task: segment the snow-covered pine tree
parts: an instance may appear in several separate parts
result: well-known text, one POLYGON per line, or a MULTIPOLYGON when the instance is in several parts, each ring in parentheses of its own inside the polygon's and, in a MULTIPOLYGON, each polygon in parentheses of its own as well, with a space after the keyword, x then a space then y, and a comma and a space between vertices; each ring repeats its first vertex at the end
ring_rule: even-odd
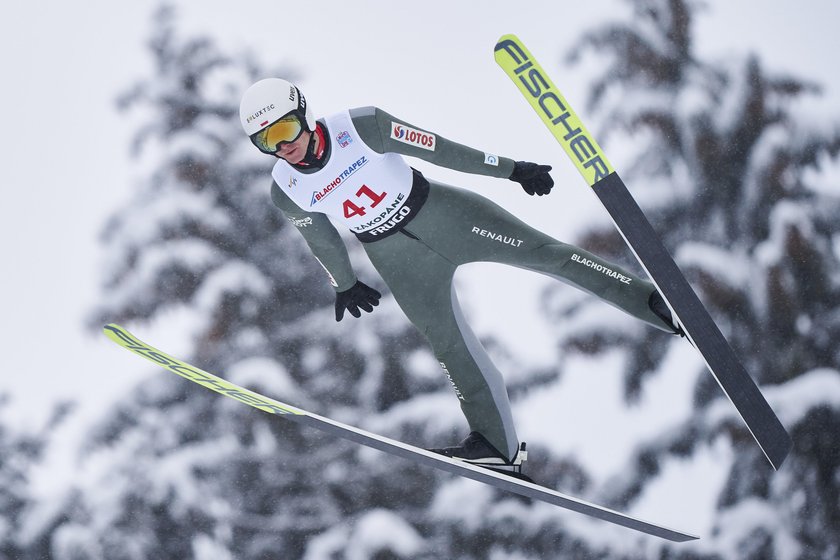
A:
MULTIPOLYGON (((667 558, 710 558, 731 553, 724 543, 741 546, 748 558, 830 556, 837 546, 824 527, 837 524, 837 444, 837 355, 830 341, 837 338, 838 320, 829 307, 837 297, 837 200, 823 187, 820 166, 836 160, 838 144, 835 130, 802 117, 793 101, 814 89, 798 80, 770 76, 756 58, 703 65, 691 55, 691 4, 638 1, 636 20, 588 36, 585 44, 607 54, 614 63, 594 90, 596 105, 633 134, 640 149, 639 165, 621 171, 752 371, 757 373, 797 443, 784 471, 772 476, 735 417, 722 414, 718 389, 703 380, 697 392, 697 411, 684 426, 663 426, 663 435, 640 449, 630 475, 612 488, 618 506, 637 498, 670 455, 691 456, 710 442, 723 440, 738 443, 727 487, 721 491, 719 532, 710 548, 662 550, 667 558)), ((421 341, 386 298, 376 313, 348 328, 331 320, 332 292, 294 229, 283 222, 268 200, 268 166, 243 139, 235 116, 240 92, 257 76, 289 72, 263 72, 251 58, 225 56, 207 39, 179 39, 171 13, 162 11, 151 43, 157 70, 124 99, 146 118, 137 143, 154 163, 128 205, 116 214, 104 234, 109 260, 104 301, 94 314, 94 328, 106 321, 162 325, 177 316, 193 342, 192 362, 305 407, 409 441, 439 443, 454 425, 443 417, 430 424, 427 412, 457 407, 421 341)), ((85 472, 67 503, 57 509, 28 557, 79 558, 199 558, 350 557, 441 558, 645 557, 650 548, 630 549, 623 534, 614 540, 571 517, 449 477, 442 477, 293 426, 163 374, 116 405, 84 453, 85 472), (432 488, 445 481, 431 503, 432 488)), ((637 396, 669 347, 668 338, 641 329, 637 336, 602 325, 563 340, 568 351, 596 352, 620 344, 635 356, 627 368, 627 397, 637 396)), ((535 457, 540 481, 577 493, 588 481, 577 465, 535 457)), ((583 241, 597 253, 626 257, 625 245, 610 231, 592 231, 583 241)), ((565 321, 591 303, 577 299, 565 321)), ((366 266, 354 247, 354 264, 366 266)))
MULTIPOLYGON (((103 300, 90 321, 96 330, 103 322, 148 323, 165 327, 173 318, 188 327, 194 349, 189 361, 290 403, 409 442, 427 446, 456 441, 465 427, 454 396, 424 343, 387 296, 376 311, 361 320, 334 324, 332 290, 294 227, 284 221, 268 200, 270 162, 245 141, 236 116, 240 93, 258 76, 291 74, 287 71, 265 72, 253 58, 224 56, 209 39, 179 39, 171 11, 160 11, 151 43, 157 73, 135 86, 122 102, 144 118, 135 146, 150 168, 129 203, 114 216, 103 233, 108 259, 103 300)), ((477 484, 406 464, 295 426, 194 387, 173 376, 162 375, 117 405, 84 453, 88 472, 64 509, 53 548, 57 560, 84 553, 95 557, 274 558, 280 550, 286 556, 316 559, 351 554, 404 558, 486 558, 499 551, 527 550, 543 556, 556 552, 567 530, 559 509, 548 507, 549 528, 526 524, 537 538, 522 542, 517 533, 524 528, 510 513, 531 511, 525 501, 477 484), (459 524, 461 513, 479 524, 459 524)), ((547 450, 533 459, 530 472, 547 484, 574 492, 587 482, 575 463, 556 460, 547 450)), ((351 257, 367 282, 378 278, 351 237, 351 257)), ((523 373, 516 387, 526 392, 531 383, 523 373)), ((564 550, 583 550, 575 536, 564 550)))
MULTIPOLYGON (((429 434, 423 428, 433 408, 376 421, 410 397, 448 396, 451 408, 458 404, 422 340, 387 296, 375 313, 357 321, 334 322, 332 288, 294 227, 273 207, 269 195, 271 159, 257 153, 243 136, 238 120, 239 95, 261 75, 295 76, 289 71, 264 71, 251 57, 227 57, 207 38, 179 38, 171 10, 163 9, 156 15, 151 43, 156 71, 124 97, 123 104, 144 120, 135 144, 147 170, 130 200, 107 225, 103 237, 108 257, 102 303, 92 314, 91 325, 98 330, 105 321, 152 324, 171 334, 173 320, 193 348, 184 358, 265 393, 357 425, 370 424, 392 436, 422 444, 454 436, 455 426, 438 421, 439 433, 429 434)), ((425 546, 417 534, 418 514, 432 497, 437 475, 361 449, 259 412, 164 374, 140 386, 115 406, 82 453, 84 471, 65 506, 54 513, 58 526, 50 529, 52 558, 153 558, 248 559, 313 557, 336 542, 336 531, 374 551, 391 549, 412 555, 425 546), (394 529, 370 542, 370 523, 394 529)), ((354 262, 372 284, 377 280, 351 240, 354 262)))
MULTIPOLYGON (((585 34, 571 55, 574 60, 593 52, 603 71, 592 84, 589 113, 598 110, 605 128, 596 135, 603 140, 609 131, 621 135, 621 146, 634 146, 635 154, 619 164, 623 177, 747 367, 760 384, 794 439, 794 449, 779 473, 773 473, 709 374, 702 372, 659 372, 658 367, 673 343, 648 330, 632 334, 602 325, 567 338, 566 349, 597 352, 619 345, 631 350, 625 373, 627 400, 638 398, 651 374, 684 375, 696 373, 695 411, 683 425, 662 425, 662 435, 640 447, 628 471, 611 489, 617 506, 625 507, 641 495, 671 457, 692 458, 706 446, 724 441, 735 448, 724 487, 719 489, 714 533, 700 548, 683 547, 669 551, 668 558, 800 559, 837 557, 840 550, 840 508, 840 444, 840 354, 836 341, 840 339, 840 219, 840 185, 838 181, 840 126, 838 115, 814 115, 808 103, 820 91, 816 84, 770 69, 756 55, 730 56, 722 60, 700 61, 693 52, 692 26, 699 3, 688 0, 632 0, 633 20, 606 25, 585 34)), ((615 230, 601 229, 586 233, 580 244, 616 259, 627 258, 626 248, 615 230)))
MULTIPOLYGON (((10 558, 18 556, 20 549, 17 537, 20 533, 20 524, 23 518, 21 514, 29 501, 27 471, 38 456, 42 445, 33 438, 18 436, 0 422, 0 558, 10 558)), ((0 412, 8 405, 8 396, 0 393, 0 412)))
MULTIPOLYGON (((49 539, 40 538, 37 530, 33 530, 29 514, 40 505, 33 487, 32 477, 36 469, 43 468, 48 449, 53 442, 53 432, 71 411, 73 407, 67 403, 58 403, 53 407, 51 415, 43 427, 29 427, 24 430, 8 426, 0 418, 0 558, 23 560, 49 557, 49 539)), ((0 413, 6 413, 6 407, 10 405, 10 396, 0 393, 0 413)))

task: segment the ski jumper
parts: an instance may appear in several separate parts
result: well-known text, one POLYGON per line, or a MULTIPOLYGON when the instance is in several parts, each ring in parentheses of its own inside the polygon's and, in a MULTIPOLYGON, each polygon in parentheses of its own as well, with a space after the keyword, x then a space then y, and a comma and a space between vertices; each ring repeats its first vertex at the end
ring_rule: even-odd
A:
POLYGON ((338 292, 349 289, 357 281, 344 243, 327 216, 346 225, 361 241, 373 265, 387 284, 401 309, 427 340, 453 387, 471 431, 480 432, 500 451, 512 459, 519 446, 504 380, 462 315, 453 285, 454 272, 460 265, 472 262, 495 262, 533 270, 578 287, 657 328, 673 332, 647 305, 654 290, 653 284, 577 247, 562 243, 533 228, 489 200, 473 192, 429 180, 408 165, 400 155, 413 156, 450 169, 506 179, 512 174, 515 161, 461 145, 402 121, 377 108, 365 107, 333 115, 317 121, 326 141, 323 168, 306 169, 279 159, 272 171, 272 200, 299 230, 338 292))

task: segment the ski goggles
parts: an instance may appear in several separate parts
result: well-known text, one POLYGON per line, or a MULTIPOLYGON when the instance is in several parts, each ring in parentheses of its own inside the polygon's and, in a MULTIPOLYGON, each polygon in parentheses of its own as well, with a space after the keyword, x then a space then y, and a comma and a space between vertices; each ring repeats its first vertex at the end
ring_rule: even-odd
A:
POLYGON ((282 145, 296 141, 300 136, 304 129, 303 124, 303 118, 298 111, 292 111, 256 133, 250 136, 252 143, 262 152, 268 154, 274 154, 279 150, 282 145))

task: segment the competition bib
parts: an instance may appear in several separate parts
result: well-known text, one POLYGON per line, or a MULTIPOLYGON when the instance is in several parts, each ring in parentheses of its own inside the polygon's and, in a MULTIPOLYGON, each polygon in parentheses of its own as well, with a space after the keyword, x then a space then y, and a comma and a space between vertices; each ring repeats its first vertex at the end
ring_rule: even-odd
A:
POLYGON ((279 187, 304 211, 323 213, 343 223, 356 234, 378 234, 391 229, 401 216, 410 212, 408 206, 404 207, 412 188, 412 170, 400 156, 392 153, 380 154, 369 148, 359 137, 348 111, 324 118, 332 147, 329 161, 319 171, 309 174, 300 173, 284 160, 279 158, 272 171, 272 176, 279 187))

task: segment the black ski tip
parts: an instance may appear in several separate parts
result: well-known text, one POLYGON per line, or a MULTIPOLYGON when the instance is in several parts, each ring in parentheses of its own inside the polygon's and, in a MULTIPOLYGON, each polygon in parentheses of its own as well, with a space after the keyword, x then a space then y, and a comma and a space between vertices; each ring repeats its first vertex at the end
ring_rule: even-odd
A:
POLYGON ((777 436, 772 446, 762 447, 762 450, 775 471, 779 471, 792 448, 792 440, 786 432, 784 437, 777 436))

